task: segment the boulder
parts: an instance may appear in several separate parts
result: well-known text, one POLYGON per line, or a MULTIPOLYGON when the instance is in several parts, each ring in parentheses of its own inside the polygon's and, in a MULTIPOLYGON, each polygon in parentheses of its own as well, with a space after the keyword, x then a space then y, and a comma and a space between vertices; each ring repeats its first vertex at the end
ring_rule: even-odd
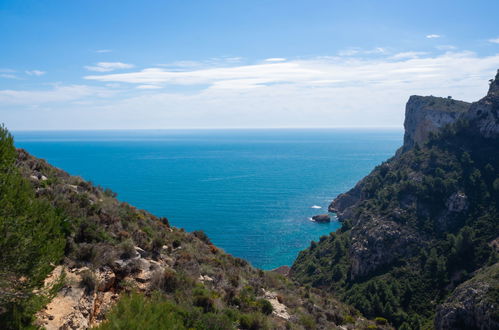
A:
POLYGON ((331 216, 330 218, 329 214, 323 214, 319 215, 316 215, 311 218, 316 222, 323 223, 327 223, 331 221, 331 216))

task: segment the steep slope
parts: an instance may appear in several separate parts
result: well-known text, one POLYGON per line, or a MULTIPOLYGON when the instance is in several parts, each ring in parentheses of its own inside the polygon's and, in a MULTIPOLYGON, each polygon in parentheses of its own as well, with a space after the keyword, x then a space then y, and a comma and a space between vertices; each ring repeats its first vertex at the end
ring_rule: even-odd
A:
POLYGON ((0 128, 0 183, 1 201, 0 228, 3 234, 0 238, 1 263, 0 268, 0 329, 13 329, 29 327, 31 323, 49 329, 83 329, 94 326, 117 329, 155 329, 159 328, 192 329, 285 329, 333 329, 343 325, 360 328, 375 324, 361 317, 357 310, 339 302, 319 290, 297 285, 278 273, 262 271, 254 268, 245 261, 231 256, 214 246, 202 231, 189 233, 169 225, 168 220, 118 201, 112 191, 98 187, 56 168, 24 151, 14 149, 12 138, 4 128, 0 128))
MULTIPOLYGON (((499 71, 496 79, 492 81, 487 96, 473 104, 433 97, 411 97, 407 106, 404 145, 393 158, 377 167, 351 190, 331 202, 330 211, 336 212, 343 225, 342 230, 325 237, 300 254, 291 270, 292 277, 302 283, 325 289, 338 294, 370 317, 381 316, 387 318, 397 327, 417 329, 432 326, 436 308, 452 293, 450 301, 455 302, 465 296, 458 292, 457 286, 473 277, 480 268, 490 266, 488 274, 497 272, 497 244, 499 237, 499 71)), ((483 308, 467 312, 473 316, 472 328, 489 329, 498 327, 497 296, 494 304, 485 304, 483 308)), ((470 323, 461 324, 458 318, 446 317, 445 308, 439 306, 439 317, 434 325, 441 329, 470 329, 470 323)), ((463 309, 468 309, 470 304, 463 304, 463 309)), ((476 297, 476 301, 481 301, 483 297, 476 297)))

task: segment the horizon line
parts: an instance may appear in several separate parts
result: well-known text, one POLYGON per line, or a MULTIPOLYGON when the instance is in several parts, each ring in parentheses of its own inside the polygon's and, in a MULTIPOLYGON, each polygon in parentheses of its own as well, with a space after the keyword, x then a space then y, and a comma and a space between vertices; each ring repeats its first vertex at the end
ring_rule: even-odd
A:
POLYGON ((399 129, 403 130, 404 129, 403 125, 394 125, 372 126, 341 126, 299 127, 192 127, 170 128, 88 128, 66 129, 36 129, 38 128, 30 129, 8 129, 12 132, 72 132, 95 131, 145 131, 188 130, 265 130, 305 130, 318 129, 322 130, 329 129, 399 129))

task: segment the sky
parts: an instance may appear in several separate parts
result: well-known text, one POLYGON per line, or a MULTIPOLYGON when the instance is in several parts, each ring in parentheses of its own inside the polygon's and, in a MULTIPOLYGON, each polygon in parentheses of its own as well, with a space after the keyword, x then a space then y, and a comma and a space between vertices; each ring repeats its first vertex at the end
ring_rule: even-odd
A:
POLYGON ((437 95, 473 102, 484 96, 490 80, 499 68, 499 0, 409 1, 315 1, 266 0, 239 1, 65 0, 0 0, 0 120, 11 130, 136 129, 201 128, 296 128, 345 127, 402 127, 406 102, 410 95, 437 95))

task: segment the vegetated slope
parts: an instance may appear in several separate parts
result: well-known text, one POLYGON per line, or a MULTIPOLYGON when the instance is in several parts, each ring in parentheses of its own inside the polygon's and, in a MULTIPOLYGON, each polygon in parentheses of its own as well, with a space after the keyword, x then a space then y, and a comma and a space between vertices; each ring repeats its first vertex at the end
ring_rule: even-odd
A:
MULTIPOLYGON (((328 290, 342 297, 345 302, 352 304, 369 317, 385 317, 399 329, 437 328, 442 329, 494 329, 499 327, 498 248, 499 242, 499 74, 491 83, 488 95, 481 100, 468 106, 456 101, 458 109, 446 108, 443 115, 433 108, 428 110, 435 98, 412 97, 407 106, 404 145, 395 157, 378 166, 350 191, 339 196, 330 206, 330 210, 337 213, 344 226, 339 231, 312 243, 307 250, 301 252, 291 270, 291 276, 299 282, 328 290), (420 106, 426 114, 417 113, 420 106)), ((438 103, 452 104, 453 100, 441 99, 438 103)))
POLYGON ((0 231, 0 295, 0 329, 12 329, 40 326, 50 329, 82 329, 98 325, 105 329, 185 329, 261 329, 274 328, 311 329, 333 329, 343 324, 363 328, 375 324, 361 317, 358 311, 339 302, 319 290, 297 285, 287 278, 275 272, 266 272, 254 268, 244 260, 230 256, 211 244, 207 236, 201 231, 190 233, 170 226, 167 219, 158 217, 117 200, 115 194, 56 168, 22 150, 15 150, 11 135, 2 127, 0 131, 0 231))

